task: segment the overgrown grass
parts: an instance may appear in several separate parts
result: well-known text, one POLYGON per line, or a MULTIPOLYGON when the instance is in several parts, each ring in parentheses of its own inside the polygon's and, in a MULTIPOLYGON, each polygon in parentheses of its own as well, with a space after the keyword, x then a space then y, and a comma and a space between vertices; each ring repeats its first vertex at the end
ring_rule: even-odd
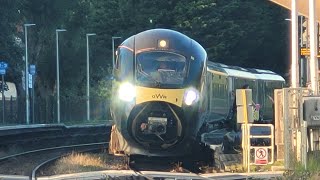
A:
POLYGON ((116 170, 127 169, 127 167, 124 158, 111 156, 107 154, 100 154, 80 153, 76 153, 74 152, 69 155, 62 158, 57 161, 56 161, 54 165, 50 167, 48 171, 53 173, 49 175, 58 174, 62 174, 75 173, 92 171, 109 170, 116 170))
POLYGON ((276 161, 272 164, 262 165, 251 165, 250 167, 250 171, 253 172, 259 172, 270 171, 272 170, 272 166, 284 166, 284 162, 280 161, 276 161))
POLYGON ((288 171, 285 173, 285 177, 289 179, 320 179, 320 152, 313 152, 313 153, 308 155, 308 158, 306 167, 302 164, 298 162, 299 163, 294 163, 296 164, 293 171, 288 171))

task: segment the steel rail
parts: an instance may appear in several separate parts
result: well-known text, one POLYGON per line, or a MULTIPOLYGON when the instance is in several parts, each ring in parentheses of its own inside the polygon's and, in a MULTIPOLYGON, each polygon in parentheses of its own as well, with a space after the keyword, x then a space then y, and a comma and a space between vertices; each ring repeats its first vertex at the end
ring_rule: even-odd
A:
POLYGON ((55 150, 59 149, 68 148, 78 147, 87 146, 98 145, 107 144, 110 142, 100 142, 98 143, 81 144, 79 144, 66 146, 62 146, 47 148, 40 149, 24 152, 11 155, 3 157, 0 158, 0 161, 7 160, 7 159, 15 157, 29 154, 43 151, 55 150))
MULTIPOLYGON (((167 178, 168 175, 170 176, 174 176, 176 175, 170 174, 170 172, 166 172, 169 173, 167 174, 163 176, 162 177, 159 173, 159 178, 158 176, 156 177, 153 176, 140 171, 139 169, 134 166, 134 164, 130 164, 130 163, 128 165, 129 169, 135 172, 136 174, 149 180, 152 180, 156 178, 159 179, 157 178, 163 179, 161 178, 167 178)), ((196 173, 195 173, 184 167, 182 167, 184 172, 183 172, 179 175, 183 174, 186 175, 181 178, 173 178, 176 179, 184 179, 182 178, 190 179, 190 180, 195 178, 196 179, 208 179, 210 178, 203 177, 196 173), (194 175, 195 176, 190 176, 190 175, 194 175)), ((130 162, 130 160, 128 161, 130 162)), ((170 177, 169 179, 171 179, 170 177)))
MULTIPOLYGON (((57 159, 67 156, 67 154, 63 154, 58 156, 57 156, 53 158, 51 158, 41 163, 36 167, 32 170, 31 176, 31 180, 35 180, 37 179, 36 174, 39 169, 44 165, 57 159)), ((78 151, 82 153, 84 152, 88 152, 100 149, 102 147, 98 147, 94 148, 86 150, 78 151)), ((109 144, 104 142, 105 143, 99 143, 85 144, 82 146, 80 147, 83 147, 93 145, 98 145, 109 144)), ((79 147, 81 146, 77 146, 75 147, 79 147)))
POLYGON ((36 180, 36 173, 39 168, 46 164, 59 158, 64 157, 64 155, 61 155, 57 156, 48 160, 45 161, 41 163, 36 167, 32 170, 31 177, 32 180, 36 180))
POLYGON ((149 180, 153 180, 154 178, 150 176, 148 176, 139 171, 138 169, 133 167, 133 166, 129 164, 128 166, 130 170, 134 171, 135 174, 136 172, 136 174, 145 178, 149 180))

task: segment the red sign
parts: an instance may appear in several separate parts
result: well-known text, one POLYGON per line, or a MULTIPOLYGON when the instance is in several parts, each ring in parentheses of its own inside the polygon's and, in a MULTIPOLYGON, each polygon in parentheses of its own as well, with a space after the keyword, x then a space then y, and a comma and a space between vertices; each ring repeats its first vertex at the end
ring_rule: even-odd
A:
POLYGON ((264 165, 268 164, 268 148, 264 148, 260 147, 259 148, 255 148, 255 164, 258 165, 264 165))

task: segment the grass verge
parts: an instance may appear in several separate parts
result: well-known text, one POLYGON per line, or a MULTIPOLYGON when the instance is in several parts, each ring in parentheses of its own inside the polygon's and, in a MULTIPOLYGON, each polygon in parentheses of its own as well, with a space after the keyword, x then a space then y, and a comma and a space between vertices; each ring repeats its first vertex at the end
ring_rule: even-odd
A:
POLYGON ((120 170, 127 169, 126 162, 125 164, 125 159, 122 157, 116 157, 105 153, 101 154, 81 153, 76 153, 74 152, 56 161, 55 164, 47 169, 46 172, 51 172, 48 174, 52 175, 57 174, 63 174, 76 173, 92 171, 111 170, 120 170))
POLYGON ((293 171, 286 171, 285 173, 285 177, 288 179, 307 179, 316 180, 320 179, 320 151, 316 151, 308 154, 308 158, 306 166, 305 166, 299 162, 295 163, 295 166, 293 171))

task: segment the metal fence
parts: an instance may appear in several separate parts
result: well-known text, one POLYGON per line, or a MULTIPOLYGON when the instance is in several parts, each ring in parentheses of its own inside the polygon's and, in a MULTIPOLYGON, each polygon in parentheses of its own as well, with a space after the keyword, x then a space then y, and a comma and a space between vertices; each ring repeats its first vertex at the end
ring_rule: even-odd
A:
POLYGON ((3 104, 2 98, 0 98, 1 103, 0 104, 0 113, 1 111, 0 117, 1 121, 0 122, 3 124, 7 124, 14 123, 18 122, 18 102, 16 98, 13 98, 12 96, 9 98, 4 98, 6 99, 3 104))
MULTIPOLYGON (((30 116, 29 120, 30 124, 52 124, 57 123, 57 100, 55 96, 48 96, 44 98, 40 97, 30 98, 30 116)), ((77 96, 75 97, 60 97, 60 123, 66 123, 75 124, 88 123, 87 118, 87 111, 86 96, 77 96)), ((26 124, 26 116, 25 97, 12 99, 12 98, 5 100, 4 112, 2 102, 1 98, 0 109, 1 114, 0 115, 1 119, 0 124, 5 125, 9 125, 26 124), (3 119, 2 115, 3 111, 5 115, 3 119)), ((110 120, 109 101, 108 100, 96 97, 90 97, 90 122, 110 120)))
POLYGON ((303 157, 302 147, 306 146, 307 143, 305 141, 307 138, 303 135, 307 132, 303 131, 303 123, 301 120, 302 113, 301 103, 302 97, 310 95, 311 91, 305 88, 284 88, 280 90, 275 90, 275 118, 275 141, 277 148, 277 160, 284 160, 285 168, 287 170, 293 170, 297 162, 301 162, 302 159, 306 159, 306 157, 303 157))

